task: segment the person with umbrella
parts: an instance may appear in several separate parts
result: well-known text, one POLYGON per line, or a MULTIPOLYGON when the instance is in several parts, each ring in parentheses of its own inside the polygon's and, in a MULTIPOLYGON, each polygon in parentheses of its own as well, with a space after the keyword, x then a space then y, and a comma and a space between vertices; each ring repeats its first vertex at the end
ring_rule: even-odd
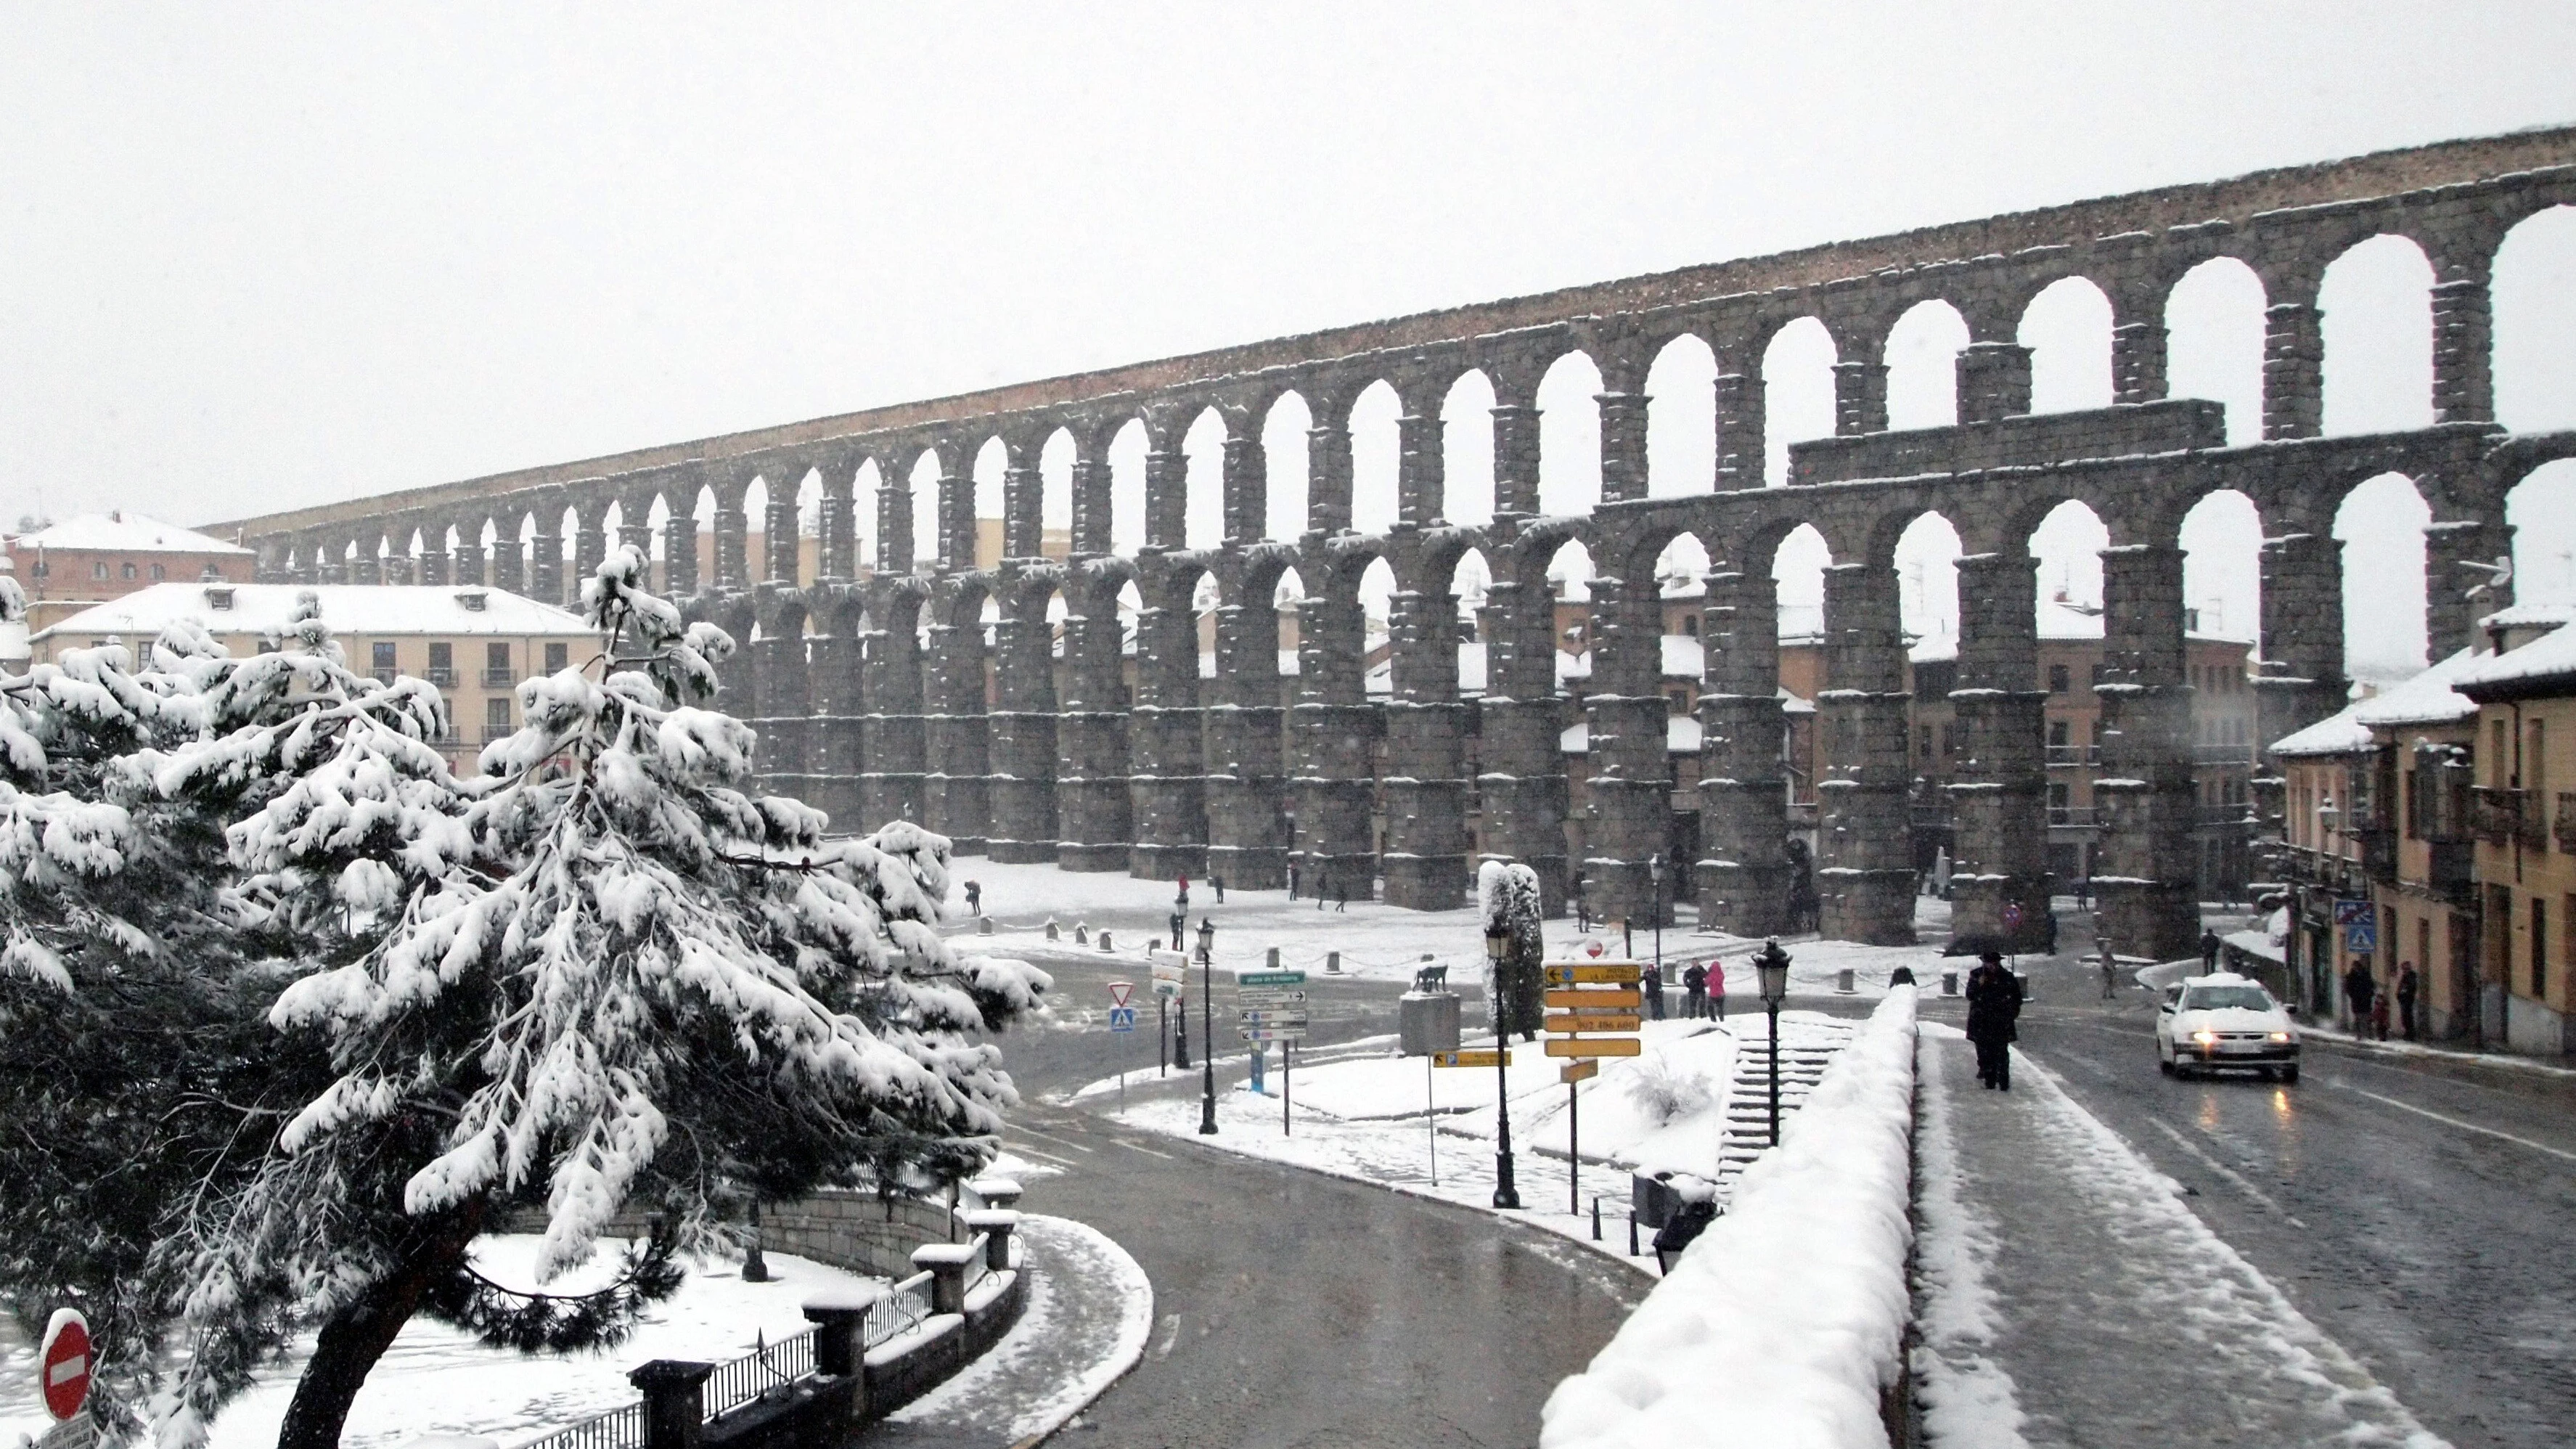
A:
POLYGON ((2000 953, 1989 949, 1981 954, 1979 965, 1970 973, 1965 992, 1968 1005, 1966 1033, 1976 1049, 1980 1082, 1989 1089, 2010 1090, 2009 1044, 2017 1038, 2016 1021, 2023 1000, 2018 978, 2005 969, 2000 953))

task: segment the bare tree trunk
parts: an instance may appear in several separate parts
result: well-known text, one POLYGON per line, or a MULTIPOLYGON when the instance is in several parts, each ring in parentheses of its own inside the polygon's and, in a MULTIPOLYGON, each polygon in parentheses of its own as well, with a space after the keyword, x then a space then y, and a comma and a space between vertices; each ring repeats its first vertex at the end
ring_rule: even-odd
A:
POLYGON ((282 1423, 277 1449, 337 1449, 349 1409, 373 1368, 417 1309, 424 1289, 463 1263, 466 1248, 477 1234, 483 1211, 478 1203, 427 1228, 404 1255, 399 1268, 370 1288, 360 1300, 325 1323, 282 1423))

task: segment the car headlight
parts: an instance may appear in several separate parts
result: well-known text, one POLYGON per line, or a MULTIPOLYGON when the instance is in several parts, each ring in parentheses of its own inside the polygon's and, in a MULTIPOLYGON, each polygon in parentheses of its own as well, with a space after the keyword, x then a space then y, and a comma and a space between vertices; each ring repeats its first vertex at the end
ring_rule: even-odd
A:
POLYGON ((2207 1029, 2201 1029, 2192 1032, 2192 1039, 2195 1043, 2205 1045, 2214 1045, 2218 1039, 2214 1031, 2207 1029))
POLYGON ((2283 1031, 2275 1031, 2270 1034, 2270 1041, 2274 1043, 2289 1043, 2292 1039, 2292 1034, 2284 1029, 2283 1031))

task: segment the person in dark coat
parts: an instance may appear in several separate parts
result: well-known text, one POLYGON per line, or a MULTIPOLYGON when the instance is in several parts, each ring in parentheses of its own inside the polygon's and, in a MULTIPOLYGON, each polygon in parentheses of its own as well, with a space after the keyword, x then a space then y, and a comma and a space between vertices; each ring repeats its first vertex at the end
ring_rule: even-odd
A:
POLYGON ((1685 992, 1685 1018, 1696 1019, 1706 1016, 1706 968, 1694 962, 1683 970, 1682 976, 1685 992))
POLYGON ((2205 928, 2199 943, 2204 973, 2215 971, 2223 940, 2211 929, 2205 928))
POLYGON ((1966 1033, 1976 1048, 1980 1081, 1988 1089, 2010 1090, 2009 1044, 2017 1038, 2016 1020, 2023 1000, 2019 981, 2004 968, 1999 953, 1986 953, 1969 976, 1965 994, 1968 1005, 1966 1033))
POLYGON ((2417 1003, 2420 992, 2420 977, 2412 960, 2403 962, 2394 988, 2401 1030, 2405 1040, 2414 1041, 2418 1039, 2417 1003))
POLYGON ((2375 977, 2366 958, 2357 958, 2344 977, 2344 985, 2352 1032, 2357 1037, 2367 1035, 2376 989, 2375 977))

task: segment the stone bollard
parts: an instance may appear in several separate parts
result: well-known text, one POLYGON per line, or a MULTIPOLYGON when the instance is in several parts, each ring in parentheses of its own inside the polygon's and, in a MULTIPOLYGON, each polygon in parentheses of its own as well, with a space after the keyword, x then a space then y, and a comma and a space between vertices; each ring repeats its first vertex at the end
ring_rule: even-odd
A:
POLYGON ((1022 1185, 1016 1180, 1008 1177, 990 1176, 971 1181, 967 1186, 986 1207, 996 1209, 1014 1209, 1023 1194, 1022 1185))
POLYGON ((998 1272, 1010 1269, 1009 1247, 1011 1238, 1019 1223, 1021 1215, 1015 1210, 988 1208, 967 1211, 963 1216, 969 1233, 980 1233, 986 1236, 986 1262, 989 1269, 998 1272))
POLYGON ((1060 929, 1058 923, 1054 918, 1050 917, 1047 921, 1045 927, 1045 939, 1049 941, 1060 941, 1060 929))
POLYGON ((1327 953, 1326 974, 1331 975, 1342 974, 1341 955, 1339 951, 1331 951, 1327 953))
POLYGON ((704 1383, 716 1366, 707 1362, 655 1359, 630 1371, 627 1378, 643 1395, 645 1434, 643 1449, 696 1449, 702 1441, 704 1383))
POLYGON ((987 916, 978 918, 978 934, 987 936, 995 934, 995 928, 993 918, 987 916))
POLYGON ((1267 948, 1265 960, 1266 964, 1266 969, 1274 971, 1281 969, 1281 961, 1280 948, 1275 945, 1267 948))
POLYGON ((1103 952, 1110 952, 1114 949, 1112 932, 1105 927, 1098 937, 1098 947, 1103 952))
POLYGON ((1843 968, 1838 972, 1836 990, 1838 994, 1855 994, 1856 988, 1854 968, 1843 968))
POLYGON ((1959 973, 1954 970, 1945 970, 1941 975, 1941 994, 1945 996, 1953 996, 1958 994, 1959 973))
POLYGON ((1086 924, 1078 922, 1074 930, 1074 943, 1079 944, 1088 944, 1089 938, 1086 924))
POLYGON ((916 1269, 930 1272, 933 1276, 931 1309, 934 1314, 963 1314, 964 1308, 965 1274, 978 1250, 970 1243, 933 1243, 920 1245, 913 1250, 911 1260, 916 1269))
POLYGON ((813 1344, 817 1371, 836 1376, 850 1376, 860 1373, 864 1355, 863 1322, 875 1304, 888 1295, 884 1284, 854 1283, 834 1286, 811 1295, 802 1303, 802 1315, 817 1325, 813 1344))

